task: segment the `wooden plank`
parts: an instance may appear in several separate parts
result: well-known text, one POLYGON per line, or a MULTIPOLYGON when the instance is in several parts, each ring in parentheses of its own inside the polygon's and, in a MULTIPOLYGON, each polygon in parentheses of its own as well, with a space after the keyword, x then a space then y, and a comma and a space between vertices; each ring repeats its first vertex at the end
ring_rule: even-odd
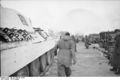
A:
POLYGON ((35 59, 32 63, 31 62, 29 66, 30 68, 29 67, 30 76, 34 76, 35 77, 40 76, 40 62, 38 57, 36 60, 35 59))
POLYGON ((50 52, 51 51, 47 52, 47 63, 49 66, 52 62, 52 56, 50 52))
POLYGON ((46 41, 41 43, 32 44, 24 46, 23 46, 16 48, 2 51, 1 54, 1 76, 8 76, 12 74, 28 64, 42 55, 47 52, 54 47, 55 43, 55 41, 53 40, 48 40, 50 41, 46 41))
POLYGON ((46 56, 48 55, 45 54, 41 56, 40 59, 40 63, 41 67, 40 68, 43 73, 47 65, 47 60, 46 62, 47 58, 46 56))

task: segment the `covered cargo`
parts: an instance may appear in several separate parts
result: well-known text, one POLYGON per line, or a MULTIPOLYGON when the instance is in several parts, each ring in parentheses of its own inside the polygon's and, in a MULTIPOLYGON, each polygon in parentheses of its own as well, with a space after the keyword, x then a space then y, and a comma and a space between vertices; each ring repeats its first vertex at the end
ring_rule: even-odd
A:
MULTIPOLYGON (((12 76, 15 72, 17 76, 35 76, 35 75, 37 76, 39 72, 38 72, 34 69, 37 68, 42 65, 36 65, 36 63, 41 62, 43 62, 38 60, 44 59, 46 62, 48 57, 53 59, 53 57, 50 57, 47 55, 48 53, 51 54, 55 52, 52 50, 55 44, 55 40, 53 39, 46 40, 35 31, 34 30, 32 26, 31 22, 29 18, 25 17, 20 13, 12 9, 2 7, 1 5, 0 7, 1 11, 0 16, 1 21, 0 28, 0 37, 3 38, 7 36, 7 37, 11 39, 6 42, 4 42, 4 39, 0 41, 1 49, 0 47, 1 63, 1 76, 12 76), (22 37, 26 36, 24 35, 31 36, 31 38, 27 40, 23 38, 23 41, 21 37, 22 37), (12 33, 12 38, 11 36, 12 33), (18 34, 17 36, 15 35, 18 34), (49 47, 48 45, 49 43, 49 47), (17 38, 19 39, 16 39, 17 38), (26 72, 28 73, 25 73, 26 72)), ((49 65, 44 65, 44 63, 42 63, 45 68, 49 65)), ((5 39, 7 39, 6 37, 5 39)), ((49 63, 51 63, 50 61, 49 63)))

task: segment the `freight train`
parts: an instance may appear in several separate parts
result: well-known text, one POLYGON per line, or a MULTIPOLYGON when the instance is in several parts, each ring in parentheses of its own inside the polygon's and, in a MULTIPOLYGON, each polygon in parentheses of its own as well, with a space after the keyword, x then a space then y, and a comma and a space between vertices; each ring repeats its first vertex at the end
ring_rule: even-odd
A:
POLYGON ((112 55, 114 52, 115 45, 115 41, 116 33, 119 32, 120 32, 120 29, 116 29, 113 31, 100 32, 100 42, 99 43, 101 48, 103 48, 107 51, 105 53, 107 58, 110 59, 112 55))
POLYGON ((0 6, 1 11, 0 16, 1 21, 0 28, 0 47, 1 63, 0 68, 1 76, 41 76, 45 74, 51 65, 54 59, 54 48, 56 41, 55 39, 51 38, 49 38, 48 34, 43 30, 39 30, 39 34, 33 27, 31 23, 31 20, 27 17, 26 17, 19 12, 15 10, 8 8, 7 8, 0 6))

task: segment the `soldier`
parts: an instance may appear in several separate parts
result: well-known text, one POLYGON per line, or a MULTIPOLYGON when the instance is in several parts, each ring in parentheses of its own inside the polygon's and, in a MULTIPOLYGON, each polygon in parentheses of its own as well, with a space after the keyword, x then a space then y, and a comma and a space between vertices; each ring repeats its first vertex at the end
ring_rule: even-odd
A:
POLYGON ((87 36, 85 36, 85 46, 88 50, 89 46, 89 41, 87 36))
POLYGON ((109 70, 114 71, 115 71, 115 74, 120 74, 120 31, 116 31, 115 43, 115 47, 114 52, 111 59, 111 66, 112 64, 113 68, 109 70))
POLYGON ((76 44, 77 42, 74 35, 71 36, 75 44, 75 53, 77 50, 76 44))
POLYGON ((57 58, 58 72, 58 76, 70 76, 71 75, 71 71, 70 67, 72 63, 72 59, 73 60, 73 64, 77 63, 76 62, 75 51, 75 46, 74 42, 71 38, 69 33, 68 32, 66 33, 65 34, 59 41, 55 47, 55 50, 59 49, 58 53, 57 54, 58 60, 57 58))

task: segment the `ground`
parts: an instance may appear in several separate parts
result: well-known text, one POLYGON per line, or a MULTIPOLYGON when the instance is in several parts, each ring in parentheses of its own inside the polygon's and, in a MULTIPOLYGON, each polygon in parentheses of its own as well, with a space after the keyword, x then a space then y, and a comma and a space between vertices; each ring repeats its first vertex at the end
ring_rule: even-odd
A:
MULTIPOLYGON (((91 77, 89 76, 96 77, 109 77, 118 76, 120 75, 116 75, 111 71, 108 70, 112 67, 109 65, 108 64, 108 60, 103 56, 102 52, 101 52, 96 49, 94 49, 91 47, 88 49, 85 48, 84 43, 81 42, 77 44, 77 50, 76 54, 77 58, 77 62, 76 64, 71 66, 72 72, 71 78, 72 77, 87 77, 85 76, 91 77)), ((57 58, 56 56, 54 62, 49 70, 46 74, 45 76, 52 77, 57 77, 57 63, 56 58, 57 58)))

